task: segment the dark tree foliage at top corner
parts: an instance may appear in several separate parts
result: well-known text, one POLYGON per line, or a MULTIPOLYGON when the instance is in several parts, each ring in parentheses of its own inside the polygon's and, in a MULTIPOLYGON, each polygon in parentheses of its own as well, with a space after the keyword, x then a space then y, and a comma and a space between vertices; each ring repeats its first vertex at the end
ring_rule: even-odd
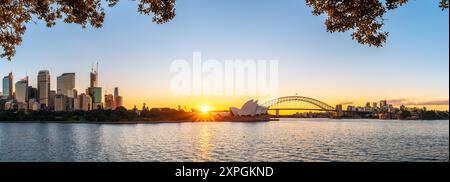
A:
MULTIPOLYGON (((384 23, 383 17, 387 11, 393 10, 401 6, 406 4, 409 0, 387 0, 383 1, 379 0, 306 0, 307 5, 313 8, 313 14, 317 16, 323 14, 327 16, 325 24, 328 32, 339 32, 354 31, 351 35, 354 40, 361 44, 372 46, 381 47, 386 41, 388 34, 389 33, 382 30, 384 23)), ((449 0, 440 0, 439 7, 443 10, 448 9, 449 5, 449 0)))
MULTIPOLYGON (((0 58, 12 59, 16 52, 16 46, 22 44, 22 37, 26 30, 28 22, 44 21, 47 27, 51 27, 55 25, 58 19, 66 23, 70 23, 79 24, 83 28, 89 25, 94 28, 98 28, 102 27, 105 15, 103 3, 107 3, 107 7, 113 7, 119 3, 119 0, 11 0, 0 0, 0 44, 4 50, 0 54, 0 58)), ((325 24, 328 32, 338 32, 353 31, 352 38, 362 44, 379 47, 385 43, 388 33, 381 30, 384 24, 383 17, 387 11, 392 10, 407 3, 407 0, 306 0, 306 5, 312 7, 314 15, 326 15, 327 19, 325 24)), ((158 24, 162 24, 172 20, 175 16, 175 8, 176 0, 129 0, 137 2, 137 12, 146 15, 152 15, 152 21, 158 24)), ((443 10, 449 8, 449 0, 440 0, 439 7, 443 10)))

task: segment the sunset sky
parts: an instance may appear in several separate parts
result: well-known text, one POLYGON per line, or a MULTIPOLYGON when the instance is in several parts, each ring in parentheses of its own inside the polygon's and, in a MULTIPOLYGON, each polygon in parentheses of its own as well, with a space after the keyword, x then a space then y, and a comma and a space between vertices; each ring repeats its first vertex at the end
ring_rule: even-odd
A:
POLYGON ((214 109, 222 109, 231 106, 240 107, 246 100, 258 97, 252 96, 173 96, 169 90, 170 82, 174 74, 169 72, 170 64, 177 59, 192 60, 192 53, 197 51, 202 53, 204 59, 215 59, 221 61, 229 59, 273 59, 279 61, 279 95, 284 96, 297 94, 321 100, 333 106, 339 103, 351 103, 355 105, 362 105, 367 101, 378 101, 385 98, 396 104, 423 105, 432 108, 448 110, 449 89, 449 19, 448 10, 442 11, 438 7, 438 1, 411 1, 406 5, 388 13, 385 22, 384 30, 390 32, 386 45, 380 49, 359 44, 350 37, 351 32, 331 34, 325 31, 324 17, 313 16, 303 0, 288 0, 284 1, 262 0, 237 1, 221 0, 210 1, 206 0, 185 1, 179 0, 176 6, 176 17, 171 22, 161 25, 151 22, 151 16, 140 15, 137 11, 137 2, 121 1, 115 8, 106 8, 106 18, 102 29, 89 28, 83 29, 78 25, 59 23, 54 28, 47 28, 43 22, 30 23, 15 56, 11 62, 4 59, 0 61, 0 76, 4 76, 12 70, 16 81, 28 74, 32 86, 36 87, 37 72, 42 69, 49 69, 52 76, 51 88, 56 91, 56 77, 66 72, 76 72, 76 88, 81 93, 89 84, 89 72, 93 62, 99 61, 99 85, 109 93, 113 93, 113 87, 119 87, 126 107, 141 106, 144 101, 150 107, 176 107, 180 105, 197 108, 206 103, 214 109))

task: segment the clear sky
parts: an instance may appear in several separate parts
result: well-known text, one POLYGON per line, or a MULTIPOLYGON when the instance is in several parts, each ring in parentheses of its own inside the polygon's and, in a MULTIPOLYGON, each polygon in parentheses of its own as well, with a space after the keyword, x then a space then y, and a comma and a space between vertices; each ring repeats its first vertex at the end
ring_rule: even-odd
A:
MULTIPOLYGON (((59 23, 52 28, 46 28, 44 23, 30 24, 24 36, 22 45, 18 47, 16 55, 11 62, 4 60, 0 61, 0 74, 5 75, 10 71, 14 71, 15 81, 28 74, 32 85, 36 86, 37 72, 42 69, 49 69, 52 76, 52 89, 56 89, 56 76, 66 72, 77 72, 76 88, 82 92, 88 85, 89 71, 93 62, 99 61, 99 84, 110 93, 118 85, 126 106, 130 108, 135 104, 139 106, 144 102, 150 107, 186 105, 190 107, 197 107, 204 102, 217 109, 232 106, 239 106, 252 96, 234 97, 208 97, 204 96, 176 97, 169 92, 169 83, 173 75, 169 70, 170 65, 174 59, 192 59, 192 52, 201 51, 205 59, 211 58, 219 60, 236 59, 279 59, 280 81, 279 88, 280 96, 299 94, 321 100, 332 105, 344 102, 353 102, 357 105, 386 98, 390 100, 401 100, 408 102, 448 101, 449 89, 449 19, 448 10, 442 11, 438 8, 438 1, 410 1, 407 5, 390 12, 386 17, 384 29, 390 33, 386 44, 382 49, 360 45, 351 39, 350 32, 329 34, 325 31, 324 17, 313 16, 303 0, 290 0, 280 1, 266 0, 213 0, 177 1, 175 19, 168 23, 160 25, 151 22, 151 17, 139 14, 137 10, 137 3, 123 0, 115 8, 106 8, 106 18, 102 29, 89 28, 83 29, 78 25, 59 23)), ((448 105, 428 107, 448 109, 448 105)))

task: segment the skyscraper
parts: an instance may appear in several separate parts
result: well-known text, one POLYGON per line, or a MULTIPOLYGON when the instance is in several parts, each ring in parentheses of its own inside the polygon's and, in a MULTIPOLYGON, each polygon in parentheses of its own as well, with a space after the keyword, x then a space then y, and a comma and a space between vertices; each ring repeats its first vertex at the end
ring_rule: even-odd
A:
POLYGON ((30 86, 28 88, 28 99, 35 99, 36 102, 38 97, 38 92, 37 88, 32 88, 34 87, 30 86))
POLYGON ((119 107, 123 106, 122 96, 119 96, 119 88, 117 87, 115 87, 114 92, 114 109, 118 109, 116 108, 119 107))
POLYGON ((91 108, 94 109, 101 109, 103 104, 102 103, 102 88, 100 87, 98 87, 98 62, 96 65, 95 71, 93 67, 90 74, 90 87, 88 88, 88 92, 91 97, 92 103, 91 108))
POLYGON ((19 80, 21 81, 16 82, 15 87, 16 89, 15 93, 15 97, 18 103, 26 103, 28 100, 28 77, 24 77, 26 78, 19 80))
POLYGON ((116 87, 114 89, 114 97, 120 96, 119 95, 119 89, 120 88, 116 87))
POLYGON ((3 78, 3 83, 2 87, 3 93, 3 98, 12 98, 13 96, 13 75, 11 71, 8 75, 3 78))
POLYGON ((49 105, 50 86, 50 74, 48 70, 40 70, 38 74, 38 95, 39 103, 45 107, 40 107, 43 108, 48 107, 49 105))
POLYGON ((74 96, 75 82, 75 73, 63 73, 62 75, 57 77, 57 94, 64 95, 68 97, 73 98, 74 96))
POLYGON ((92 88, 97 87, 98 83, 98 63, 97 62, 96 67, 95 71, 93 67, 91 70, 90 77, 90 87, 92 88))
POLYGON ((115 109, 114 108, 114 96, 111 94, 105 94, 105 105, 104 109, 109 110, 115 109))
POLYGON ((100 87, 90 87, 88 90, 90 97, 91 95, 92 105, 92 109, 99 109, 99 107, 102 108, 102 88, 100 87))
POLYGON ((56 91, 54 90, 50 90, 49 94, 48 103, 48 109, 50 110, 54 110, 55 99, 56 95, 56 91))

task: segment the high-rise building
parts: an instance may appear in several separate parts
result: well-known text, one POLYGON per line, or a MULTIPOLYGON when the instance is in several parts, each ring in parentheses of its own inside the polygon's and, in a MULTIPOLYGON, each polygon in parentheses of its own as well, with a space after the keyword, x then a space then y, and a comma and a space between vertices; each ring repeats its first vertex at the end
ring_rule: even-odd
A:
POLYGON ((387 101, 386 100, 382 100, 378 103, 380 103, 380 108, 387 107, 388 105, 387 106, 387 101))
POLYGON ((91 110, 91 106, 92 102, 91 97, 87 94, 83 93, 78 96, 77 103, 78 103, 76 107, 79 109, 77 110, 87 111, 91 110))
POLYGON ((55 96, 56 98, 56 91, 54 90, 50 90, 49 94, 48 105, 49 109, 48 107, 49 110, 54 110, 55 96))
POLYGON ((95 71, 93 67, 90 74, 90 86, 88 89, 88 93, 90 96, 92 101, 91 106, 92 109, 100 109, 103 107, 102 100, 102 88, 100 87, 98 87, 98 62, 96 65, 95 71))
POLYGON ((92 109, 101 109, 102 107, 102 88, 100 87, 92 87, 88 89, 90 95, 92 100, 92 109))
POLYGON ((34 111, 38 111, 40 109, 40 105, 39 104, 35 98, 31 99, 29 99, 28 106, 28 110, 34 111))
POLYGON ((3 82, 2 86, 3 95, 2 93, 3 98, 12 98, 13 96, 13 75, 11 71, 7 76, 3 77, 3 82))
POLYGON ((114 89, 114 97, 120 96, 119 95, 119 89, 120 88, 116 87, 114 89))
POLYGON ((93 67, 91 70, 90 77, 90 86, 91 88, 99 86, 98 85, 98 63, 97 62, 96 67, 95 71, 93 67))
POLYGON ((37 88, 33 88, 32 86, 28 86, 28 99, 35 99, 36 102, 38 98, 38 92, 37 88))
POLYGON ((67 111, 66 104, 67 96, 66 96, 63 94, 56 94, 54 104, 54 110, 57 111, 67 111))
POLYGON ((15 88, 16 88, 15 93, 15 97, 18 103, 26 103, 28 100, 28 77, 25 77, 25 78, 17 82, 16 81, 15 88))
POLYGON ((38 74, 38 95, 39 103, 44 107, 40 107, 43 108, 49 107, 50 86, 50 74, 48 70, 40 70, 38 74))
POLYGON ((122 96, 119 95, 119 88, 117 87, 115 87, 114 92, 114 109, 117 109, 117 107, 122 107, 123 105, 123 100, 122 96))
POLYGON ((378 108, 377 103, 378 102, 373 102, 373 108, 376 108, 374 109, 378 108))
POLYGON ((115 104, 116 108, 115 106, 116 110, 118 107, 123 107, 123 97, 121 96, 117 96, 115 99, 115 104))
POLYGON ((107 94, 103 97, 105 97, 105 105, 104 109, 110 110, 114 109, 114 96, 111 94, 107 94))
POLYGON ((57 94, 65 95, 66 96, 70 98, 72 98, 74 97, 73 93, 74 95, 75 83, 75 73, 63 73, 62 75, 57 77, 57 94))

